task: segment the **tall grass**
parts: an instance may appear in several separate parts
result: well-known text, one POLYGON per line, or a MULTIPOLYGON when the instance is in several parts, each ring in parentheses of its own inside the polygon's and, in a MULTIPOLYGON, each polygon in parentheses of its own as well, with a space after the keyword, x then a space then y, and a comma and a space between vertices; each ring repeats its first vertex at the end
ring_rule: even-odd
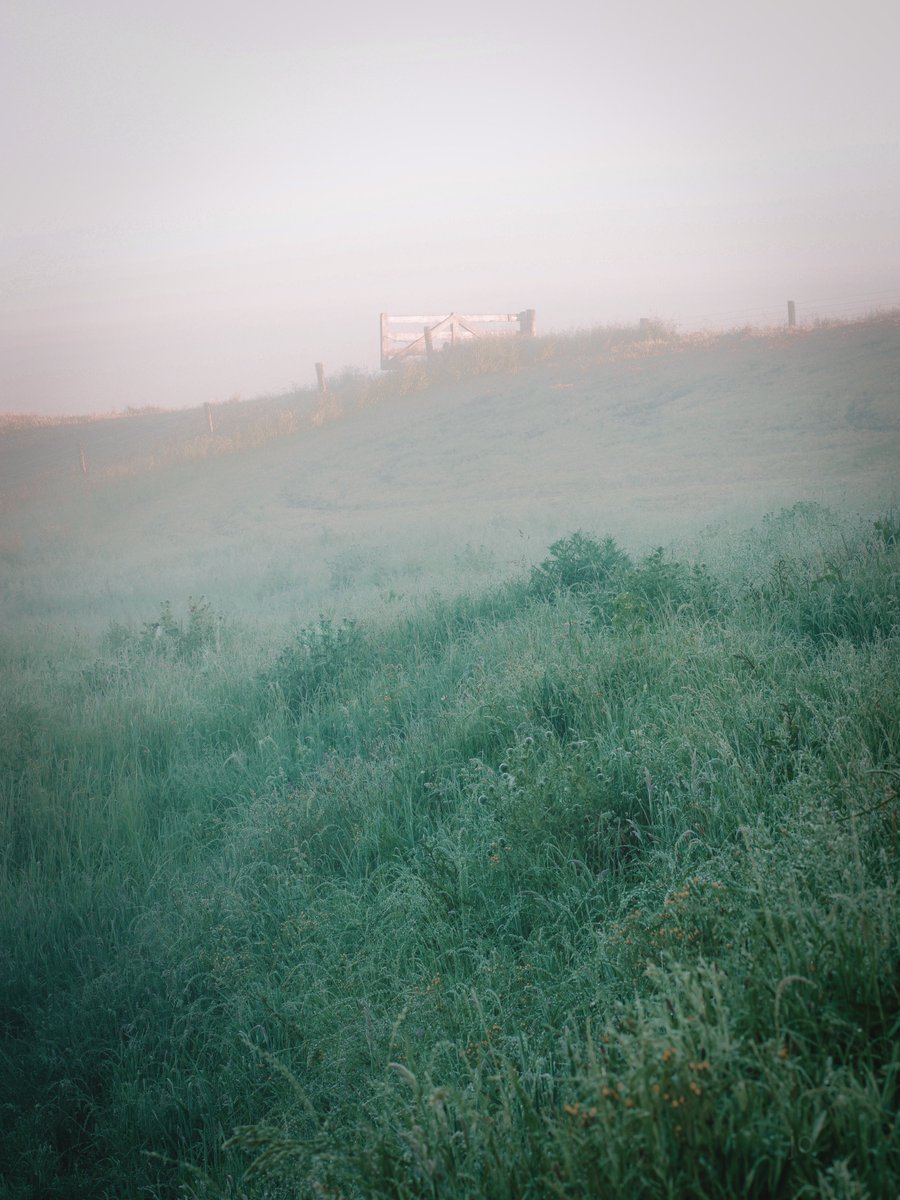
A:
POLYGON ((100 645, 4 646, 0 878, 3 1186, 10 1197, 126 1195, 448 1197, 894 1196, 897 1182, 898 931, 896 889, 898 752, 898 530, 892 516, 856 528, 804 504, 774 516, 715 568, 659 551, 640 557, 581 531, 557 542, 535 568, 490 591, 452 601, 435 599, 391 622, 317 620, 280 647, 261 647, 204 601, 110 629, 100 645))

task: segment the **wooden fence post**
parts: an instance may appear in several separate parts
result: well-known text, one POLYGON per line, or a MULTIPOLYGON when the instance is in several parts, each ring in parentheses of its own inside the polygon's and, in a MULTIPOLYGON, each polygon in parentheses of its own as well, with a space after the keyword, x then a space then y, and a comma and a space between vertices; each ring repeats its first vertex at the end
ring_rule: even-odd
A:
POLYGON ((208 401, 205 404, 205 409, 209 434, 214 434, 214 424, 211 405, 208 401))
POLYGON ((788 316, 788 327, 792 328, 796 326, 796 310, 795 303, 792 299, 787 302, 788 316))
POLYGON ((434 351, 432 333, 430 326, 426 325, 424 327, 424 338, 427 357, 430 359, 433 355, 434 351))
POLYGON ((536 336, 536 309, 528 309, 518 313, 519 327, 519 333, 526 336, 536 336))
POLYGON ((327 385, 325 377, 324 364, 320 362, 316 362, 315 367, 319 394, 323 394, 327 392, 327 385))
POLYGON ((86 464, 85 452, 83 445, 79 445, 79 454, 82 473, 86 476, 88 472, 86 464))
POLYGON ((380 315, 380 334, 381 356, 381 369, 384 370, 388 367, 390 355, 389 328, 389 315, 383 311, 380 315))

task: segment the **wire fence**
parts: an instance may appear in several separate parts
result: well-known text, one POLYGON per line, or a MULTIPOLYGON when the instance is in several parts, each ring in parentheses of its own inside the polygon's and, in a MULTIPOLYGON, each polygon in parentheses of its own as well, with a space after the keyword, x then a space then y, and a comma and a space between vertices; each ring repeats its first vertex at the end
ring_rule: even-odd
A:
MULTIPOLYGON (((854 319, 883 310, 900 309, 900 283, 895 287, 880 289, 852 295, 806 295, 800 291, 794 294, 799 325, 809 325, 819 320, 854 319)), ((720 327, 731 325, 778 325, 785 324, 787 297, 784 302, 747 307, 680 313, 675 324, 701 328, 705 325, 720 327)))
MULTIPOLYGON (((396 381, 349 370, 333 378, 331 390, 323 394, 324 370, 319 384, 249 401, 233 401, 178 410, 139 410, 103 416, 30 418, 0 415, 0 511, 41 490, 55 480, 75 477, 111 479, 177 463, 226 454, 263 445, 274 438, 315 428, 341 415, 348 408, 364 406, 403 392, 415 383, 411 367, 396 381)), ((787 328, 788 300, 780 303, 682 314, 672 322, 663 319, 617 330, 627 343, 653 333, 651 327, 697 333, 746 328, 787 328)), ((900 285, 851 295, 794 295, 798 327, 810 329, 819 323, 850 321, 894 311, 900 316, 900 285)), ((549 343, 571 344, 575 352, 579 334, 549 334, 535 341, 532 353, 546 355, 549 343)), ((502 369, 499 347, 490 344, 478 351, 489 355, 484 369, 502 369)), ((463 358, 439 365, 451 373, 467 369, 463 358)), ((512 339, 508 352, 526 350, 520 339, 512 339)), ((599 327, 580 336, 596 339, 605 332, 599 327)))

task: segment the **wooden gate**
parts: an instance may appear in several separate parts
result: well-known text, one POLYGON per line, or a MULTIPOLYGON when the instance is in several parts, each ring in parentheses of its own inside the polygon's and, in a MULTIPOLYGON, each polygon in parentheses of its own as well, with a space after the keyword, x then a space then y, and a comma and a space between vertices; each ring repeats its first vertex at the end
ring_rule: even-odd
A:
POLYGON ((535 309, 530 309, 514 314, 461 314, 453 312, 446 316, 418 315, 390 316, 386 313, 380 314, 381 369, 393 368, 410 358, 430 355, 435 352, 474 339, 515 334, 535 337, 535 309))

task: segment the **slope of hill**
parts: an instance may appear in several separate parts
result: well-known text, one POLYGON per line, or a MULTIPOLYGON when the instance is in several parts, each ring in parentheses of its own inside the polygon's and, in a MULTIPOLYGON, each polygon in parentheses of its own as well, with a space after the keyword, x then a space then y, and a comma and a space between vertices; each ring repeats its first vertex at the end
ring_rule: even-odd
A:
POLYGON ((841 520, 812 504, 797 504, 743 537, 714 572, 658 552, 631 558, 613 543, 574 535, 507 584, 450 602, 433 599, 395 621, 315 621, 268 645, 257 624, 221 622, 203 605, 73 646, 47 628, 33 645, 0 640, 0 1192, 14 1200, 135 1195, 256 1200, 330 1196, 374 1200, 544 1200, 546 1196, 690 1200, 808 1196, 894 1200, 900 1163, 897 1123, 900 926, 896 880, 897 781, 900 774, 900 525, 841 520))
POLYGON ((4 535, 2 550, 20 572, 18 610, 53 577, 68 613, 97 611, 99 591, 118 613, 134 612, 132 604, 199 589, 241 609, 266 610, 327 601, 332 584, 355 577, 377 558, 398 577, 439 569, 434 547, 457 552, 469 542, 508 566, 525 548, 533 556, 555 537, 578 526, 615 534, 632 544, 674 536, 724 518, 748 520, 800 498, 864 509, 889 500, 900 452, 900 318, 892 317, 792 333, 750 331, 699 338, 664 336, 643 343, 634 331, 606 331, 534 342, 511 357, 508 344, 442 360, 430 373, 415 369, 405 378, 337 380, 324 402, 311 394, 216 408, 216 433, 208 435, 203 409, 34 428, 7 424, 0 443, 4 535), (84 448, 88 475, 81 474, 79 446, 84 448))
POLYGON ((588 1200, 605 1194, 651 1200, 792 1196, 893 1200, 900 1171, 897 784, 900 774, 900 523, 894 510, 900 322, 888 320, 801 333, 644 341, 626 331, 484 349, 383 381, 349 377, 290 421, 267 405, 234 406, 211 437, 188 428, 203 412, 7 430, 0 600, 0 1195, 11 1200, 109 1197, 394 1200, 588 1200))

